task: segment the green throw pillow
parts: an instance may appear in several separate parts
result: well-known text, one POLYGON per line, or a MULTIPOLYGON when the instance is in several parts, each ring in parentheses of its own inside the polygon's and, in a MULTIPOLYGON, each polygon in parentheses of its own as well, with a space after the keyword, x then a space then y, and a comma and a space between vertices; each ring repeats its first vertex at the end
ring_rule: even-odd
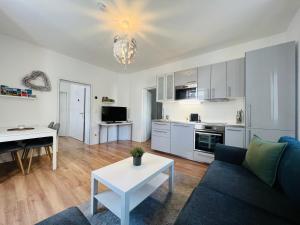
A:
POLYGON ((243 166, 247 168, 255 174, 259 178, 264 182, 270 186, 273 186, 276 180, 277 169, 279 164, 279 162, 287 144, 288 143, 280 143, 267 141, 263 140, 256 136, 254 136, 249 145, 244 162, 243 161, 243 166))

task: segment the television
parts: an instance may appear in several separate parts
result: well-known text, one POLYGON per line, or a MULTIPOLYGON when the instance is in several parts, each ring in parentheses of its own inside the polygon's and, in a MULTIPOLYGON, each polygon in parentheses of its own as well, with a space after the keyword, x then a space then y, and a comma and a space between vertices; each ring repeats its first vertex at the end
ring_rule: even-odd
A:
POLYGON ((127 108, 125 107, 107 106, 102 106, 102 116, 101 118, 103 122, 116 122, 127 121, 127 108))

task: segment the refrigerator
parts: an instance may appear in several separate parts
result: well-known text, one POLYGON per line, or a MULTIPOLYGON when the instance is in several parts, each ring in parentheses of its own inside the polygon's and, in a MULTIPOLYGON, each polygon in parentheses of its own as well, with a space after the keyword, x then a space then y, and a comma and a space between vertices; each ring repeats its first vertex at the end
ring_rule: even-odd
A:
POLYGON ((296 61, 296 42, 289 42, 283 44, 252 51, 246 52, 246 72, 245 87, 246 116, 245 120, 246 124, 246 143, 248 145, 254 134, 264 139, 272 141, 277 141, 282 136, 289 136, 296 137, 297 133, 297 121, 296 119, 297 113, 296 103, 297 99, 296 94, 297 90, 296 61))

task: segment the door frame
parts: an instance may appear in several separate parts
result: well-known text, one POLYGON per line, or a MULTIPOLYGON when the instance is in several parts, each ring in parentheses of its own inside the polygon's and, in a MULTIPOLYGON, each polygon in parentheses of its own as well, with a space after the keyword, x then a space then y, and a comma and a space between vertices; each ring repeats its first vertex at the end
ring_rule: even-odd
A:
POLYGON ((142 140, 140 141, 145 142, 146 140, 147 130, 146 126, 144 126, 146 121, 146 112, 147 102, 144 101, 145 98, 144 98, 148 91, 152 89, 156 89, 156 86, 150 86, 152 87, 147 87, 142 89, 142 114, 141 121, 142 127, 144 127, 142 130, 142 140))
POLYGON ((91 143, 91 127, 92 129, 91 120, 92 101, 92 85, 90 84, 80 82, 69 80, 63 79, 59 79, 58 82, 58 96, 57 116, 57 121, 60 121, 60 86, 61 82, 66 82, 80 85, 84 86, 89 87, 90 93, 89 99, 87 99, 86 90, 85 93, 85 103, 84 109, 85 113, 84 118, 84 132, 83 143, 90 145, 91 143), (89 114, 87 117, 86 112, 86 106, 87 100, 89 103, 89 114), (89 123, 88 132, 85 131, 85 125, 87 121, 89 123), (88 135, 88 136, 86 139, 86 135, 88 135))

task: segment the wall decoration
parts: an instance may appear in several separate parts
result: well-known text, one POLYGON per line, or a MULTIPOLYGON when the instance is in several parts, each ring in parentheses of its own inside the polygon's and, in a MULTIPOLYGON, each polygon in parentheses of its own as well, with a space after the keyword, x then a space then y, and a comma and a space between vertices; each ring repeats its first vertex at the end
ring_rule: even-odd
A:
POLYGON ((102 102, 105 103, 114 103, 115 101, 115 100, 108 97, 102 97, 102 102))
POLYGON ((36 98, 36 96, 32 94, 32 90, 31 89, 27 89, 13 88, 9 87, 5 85, 0 85, 0 95, 3 96, 14 96, 23 97, 36 98))
POLYGON ((45 73, 41 71, 32 71, 31 74, 28 75, 23 78, 23 83, 25 86, 35 90, 42 91, 51 91, 51 85, 50 81, 45 73), (44 83, 44 86, 36 85, 31 83, 31 81, 38 80, 36 79, 41 78, 44 83))

